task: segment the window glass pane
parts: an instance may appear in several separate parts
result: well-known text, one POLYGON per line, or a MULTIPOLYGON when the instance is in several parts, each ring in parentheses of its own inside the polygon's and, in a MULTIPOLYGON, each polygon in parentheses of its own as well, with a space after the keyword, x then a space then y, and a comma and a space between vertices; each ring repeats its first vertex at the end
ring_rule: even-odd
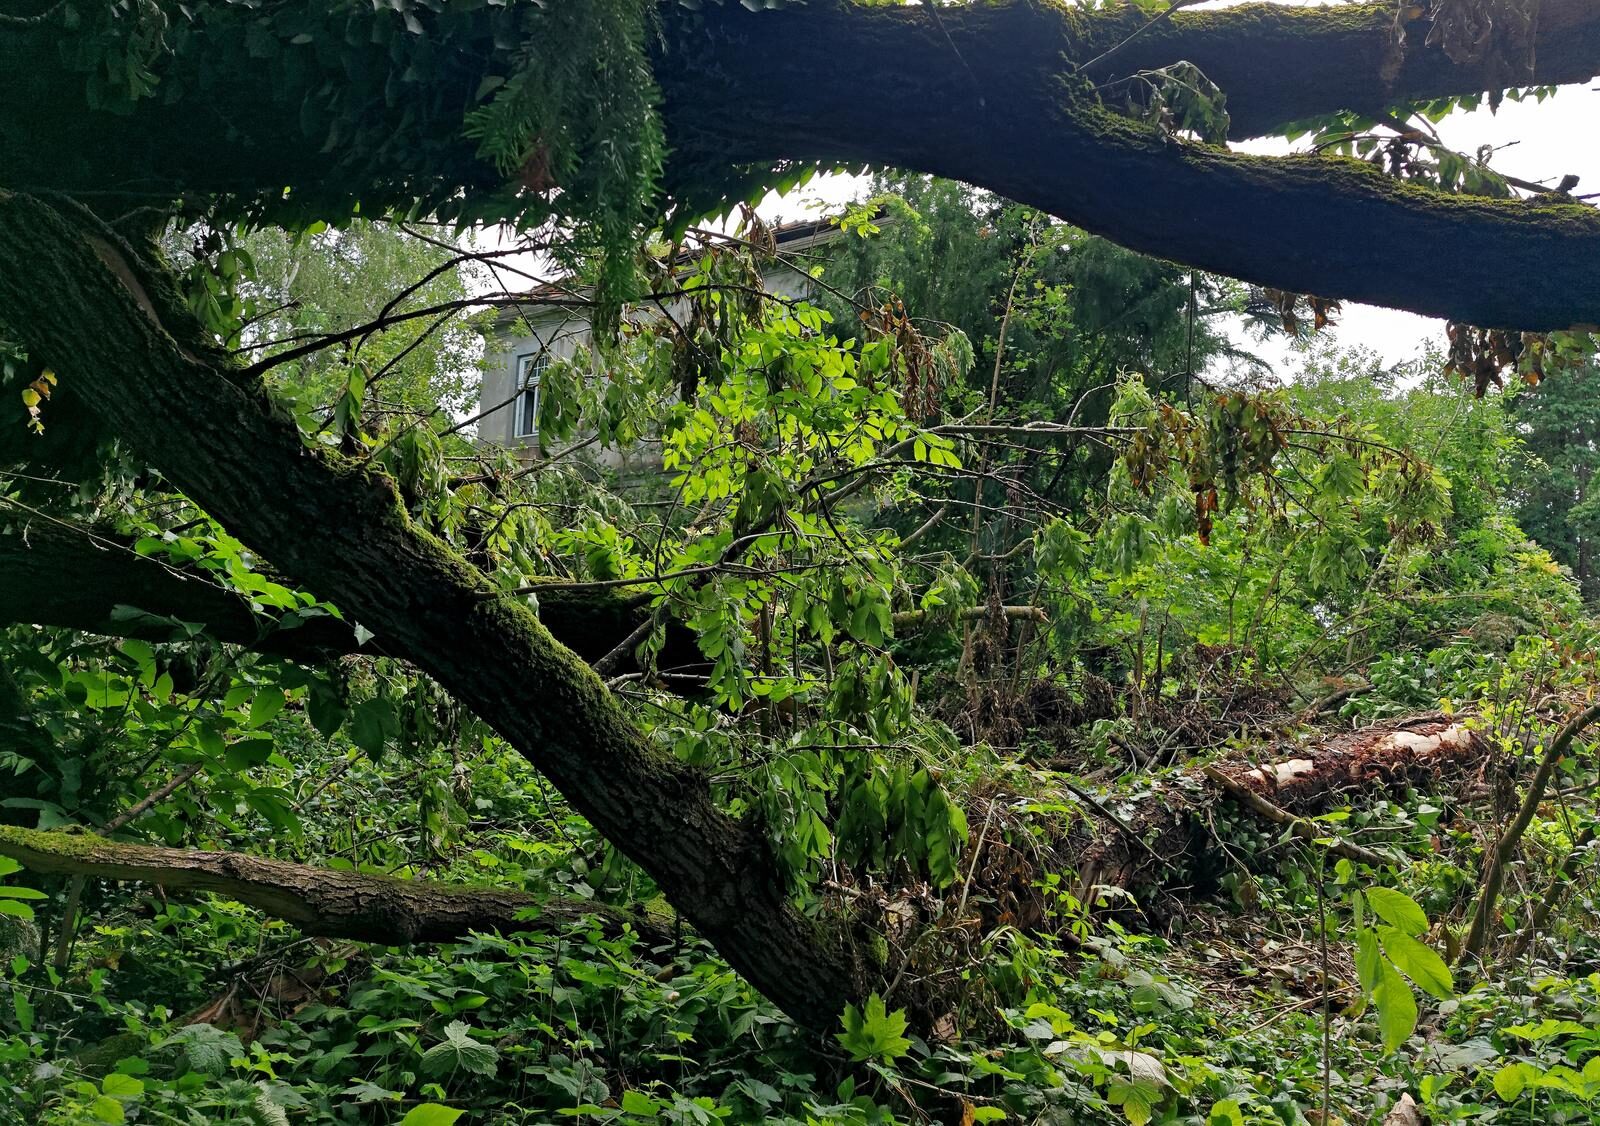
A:
POLYGON ((518 364, 518 394, 516 414, 516 435, 520 437, 535 435, 538 429, 539 387, 540 378, 548 363, 548 357, 542 352, 519 357, 518 364))
POLYGON ((537 434, 538 424, 539 389, 536 382, 523 390, 519 397, 518 414, 518 436, 525 436, 537 434))

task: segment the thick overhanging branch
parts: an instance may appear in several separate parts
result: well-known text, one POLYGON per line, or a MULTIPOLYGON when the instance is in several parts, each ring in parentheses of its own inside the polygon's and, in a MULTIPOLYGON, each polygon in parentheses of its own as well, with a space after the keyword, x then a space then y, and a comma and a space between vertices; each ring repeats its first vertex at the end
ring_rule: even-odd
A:
POLYGON ((671 942, 670 921, 586 901, 542 900, 529 894, 493 888, 465 887, 322 868, 228 852, 175 849, 114 842, 93 836, 0 826, 0 856, 12 857, 32 872, 148 883, 172 892, 211 892, 256 908, 294 925, 305 934, 389 945, 459 941, 476 932, 542 931, 590 917, 614 935, 630 927, 652 946, 671 942))
POLYGON ((391 481, 359 463, 306 447, 292 420, 273 410, 265 392, 204 338, 168 277, 83 213, 65 216, 31 197, 0 191, 0 308, 31 354, 85 388, 100 417, 219 522, 294 579, 378 633, 389 649, 427 672, 535 764, 595 827, 653 877, 670 902, 756 987, 802 1023, 829 1028, 845 1004, 865 992, 868 976, 858 951, 837 931, 806 917, 795 907, 759 827, 730 817, 717 806, 704 775, 645 739, 586 663, 554 639, 527 605, 496 590, 486 577, 408 519, 391 481))
POLYGON ((352 626, 333 616, 309 618, 293 629, 275 630, 271 619, 252 611, 247 600, 217 584, 203 573, 139 555, 125 536, 42 517, 29 519, 0 534, 0 622, 64 628, 103 635, 163 642, 180 635, 176 623, 201 624, 214 639, 304 660, 317 660, 360 651, 352 626))
POLYGON ((1257 158, 1186 143, 1090 104, 1082 84, 1063 76, 1062 57, 1078 50, 1070 17, 1047 5, 1002 5, 944 12, 942 35, 921 7, 799 8, 754 14, 735 4, 717 9, 712 34, 685 32, 675 44, 675 67, 660 72, 675 161, 668 172, 688 192, 732 166, 767 166, 789 161, 855 161, 917 169, 984 186, 1140 251, 1286 291, 1361 301, 1487 326, 1544 331, 1600 323, 1600 211, 1571 201, 1540 204, 1459 197, 1397 181, 1361 161, 1317 157, 1257 158), (871 64, 840 65, 840 50, 872 59, 871 64))
MULTIPOLYGON (((1032 0, 942 9, 936 21, 926 5, 861 6, 820 0, 752 13, 734 1, 692 12, 673 2, 663 7, 665 38, 654 63, 671 147, 668 186, 704 204, 722 200, 742 169, 786 162, 864 162, 933 172, 990 188, 1139 250, 1282 290, 1376 303, 1488 326, 1541 330, 1600 322, 1600 216, 1586 207, 1466 200, 1397 183, 1351 161, 1250 159, 1180 143, 1088 105, 1086 81, 1073 71, 1126 39, 1143 18, 1129 8, 1099 14, 1032 0)), ((429 146, 387 145, 374 166, 302 128, 303 89, 273 83, 273 71, 197 33, 183 52, 159 64, 167 90, 206 90, 205 98, 144 98, 127 117, 90 111, 83 102, 84 77, 59 66, 53 29, 0 29, 0 67, 14 78, 0 92, 0 179, 14 187, 163 200, 182 195, 250 201, 304 212, 332 183, 336 197, 436 195, 447 186, 484 199, 502 183, 460 133, 460 115, 486 76, 504 77, 506 60, 490 43, 441 63, 423 100, 387 98, 388 60, 381 43, 340 93, 372 109, 362 128, 376 137, 428 136, 429 146)), ((1194 61, 1228 92, 1237 132, 1248 133, 1319 112, 1475 92, 1489 85, 1578 82, 1600 72, 1600 6, 1585 0, 1543 0, 1530 75, 1497 80, 1493 62, 1458 65, 1425 41, 1429 25, 1416 19, 1392 82, 1381 77, 1392 55, 1395 9, 1390 3, 1302 10, 1255 4, 1207 14, 1180 13, 1114 52, 1096 81, 1181 60, 1194 61)), ((315 54, 316 44, 278 43, 277 51, 315 54)))

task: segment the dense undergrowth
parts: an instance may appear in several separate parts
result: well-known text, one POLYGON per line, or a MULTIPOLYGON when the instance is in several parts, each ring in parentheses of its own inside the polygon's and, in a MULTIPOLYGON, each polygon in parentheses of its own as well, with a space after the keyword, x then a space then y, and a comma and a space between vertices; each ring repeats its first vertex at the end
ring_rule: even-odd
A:
MULTIPOLYGON (((468 446, 438 404, 459 391, 460 340, 380 336, 375 355, 277 372, 310 440, 368 456, 394 476, 412 516, 511 591, 538 577, 576 588, 636 585, 646 624, 598 662, 651 740, 704 769, 721 804, 756 824, 808 913, 846 919, 882 982, 830 1032, 801 1029, 755 992, 673 914, 643 870, 598 835, 509 747, 412 668, 380 654, 295 663, 182 626, 155 642, 18 626, 5 632, 1 822, 574 898, 649 912, 651 936, 529 910, 525 930, 405 949, 312 937, 241 903, 136 884, 0 870, 0 1121, 38 1123, 952 1122, 1319 1123, 1376 1121, 1407 1096, 1434 1122, 1589 1122, 1600 1113, 1600 951, 1592 936, 1595 761, 1582 737, 1556 766, 1515 853, 1484 957, 1457 958, 1486 862, 1558 728, 1593 696, 1596 630, 1554 531, 1535 544, 1519 524, 1546 478, 1516 394, 1474 397, 1429 356, 1400 371, 1312 345, 1296 380, 1273 385, 1206 319, 1252 310, 1248 293, 1122 253, 1021 210, 920 181, 854 214, 818 306, 756 300, 749 244, 707 242, 679 262, 687 331, 629 323, 602 382, 553 366, 540 410, 548 457, 530 467, 468 446), (1338 778, 1281 824, 1215 790, 1200 767, 1272 771, 1358 729, 1422 715, 1475 732, 1483 754, 1450 767, 1390 763, 1338 778), (627 439, 660 422, 666 475, 643 491, 558 448, 570 438, 627 439), (925 293, 934 324, 884 295, 940 258, 968 264, 925 293)), ((336 611, 275 581, 263 563, 108 441, 42 483, 11 478, 5 519, 91 519, 126 536, 133 550, 239 590, 282 632, 336 611)), ((353 296, 323 272, 318 293, 247 293, 286 320, 255 340, 362 322, 399 286, 353 296)), ((373 231, 257 247, 261 255, 328 255, 394 237, 373 231)), ((415 243, 393 270, 431 269, 415 243)), ((1554 376, 1593 389, 1594 368, 1554 376)))

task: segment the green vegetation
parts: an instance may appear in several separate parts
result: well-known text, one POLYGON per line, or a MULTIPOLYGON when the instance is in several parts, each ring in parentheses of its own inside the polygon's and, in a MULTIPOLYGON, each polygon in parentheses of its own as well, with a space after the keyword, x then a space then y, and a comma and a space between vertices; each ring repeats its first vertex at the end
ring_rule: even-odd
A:
POLYGON ((1502 37, 1474 36, 1475 6, 1190 16, 1158 3, 933 5, 642 0, 243 4, 19 3, 0 26, 0 340, 0 1122, 215 1124, 1118 1122, 1222 1126, 1595 1121, 1600 1100, 1600 981, 1592 872, 1600 794, 1591 439, 1599 361, 1594 208, 1444 149, 1430 125, 1486 83, 1590 80, 1600 19, 1563 0, 1501 6, 1502 37), (1343 298, 1451 314, 1447 349, 1392 368, 1326 340, 1343 298), (883 170, 797 259, 753 203, 844 161, 883 170), (513 333, 549 352, 510 389, 538 436, 513 450, 476 442, 479 385, 513 333), (1326 153, 1273 161, 1221 152, 1231 136, 1292 121, 1326 153), (1275 370, 1251 350, 1292 338, 1297 370, 1275 370), (1022 201, 890 165, 963 175, 1022 201), (1398 118, 1369 103, 1380 71, 1398 118))

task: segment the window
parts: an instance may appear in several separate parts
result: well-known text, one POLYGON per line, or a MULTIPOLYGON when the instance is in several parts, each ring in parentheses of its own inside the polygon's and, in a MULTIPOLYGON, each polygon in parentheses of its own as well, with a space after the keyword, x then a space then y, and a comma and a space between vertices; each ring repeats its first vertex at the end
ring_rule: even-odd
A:
POLYGON ((547 355, 542 351, 518 357, 517 366, 518 373, 515 427, 515 436, 524 437, 536 435, 538 431, 540 384, 541 377, 549 362, 547 355))

